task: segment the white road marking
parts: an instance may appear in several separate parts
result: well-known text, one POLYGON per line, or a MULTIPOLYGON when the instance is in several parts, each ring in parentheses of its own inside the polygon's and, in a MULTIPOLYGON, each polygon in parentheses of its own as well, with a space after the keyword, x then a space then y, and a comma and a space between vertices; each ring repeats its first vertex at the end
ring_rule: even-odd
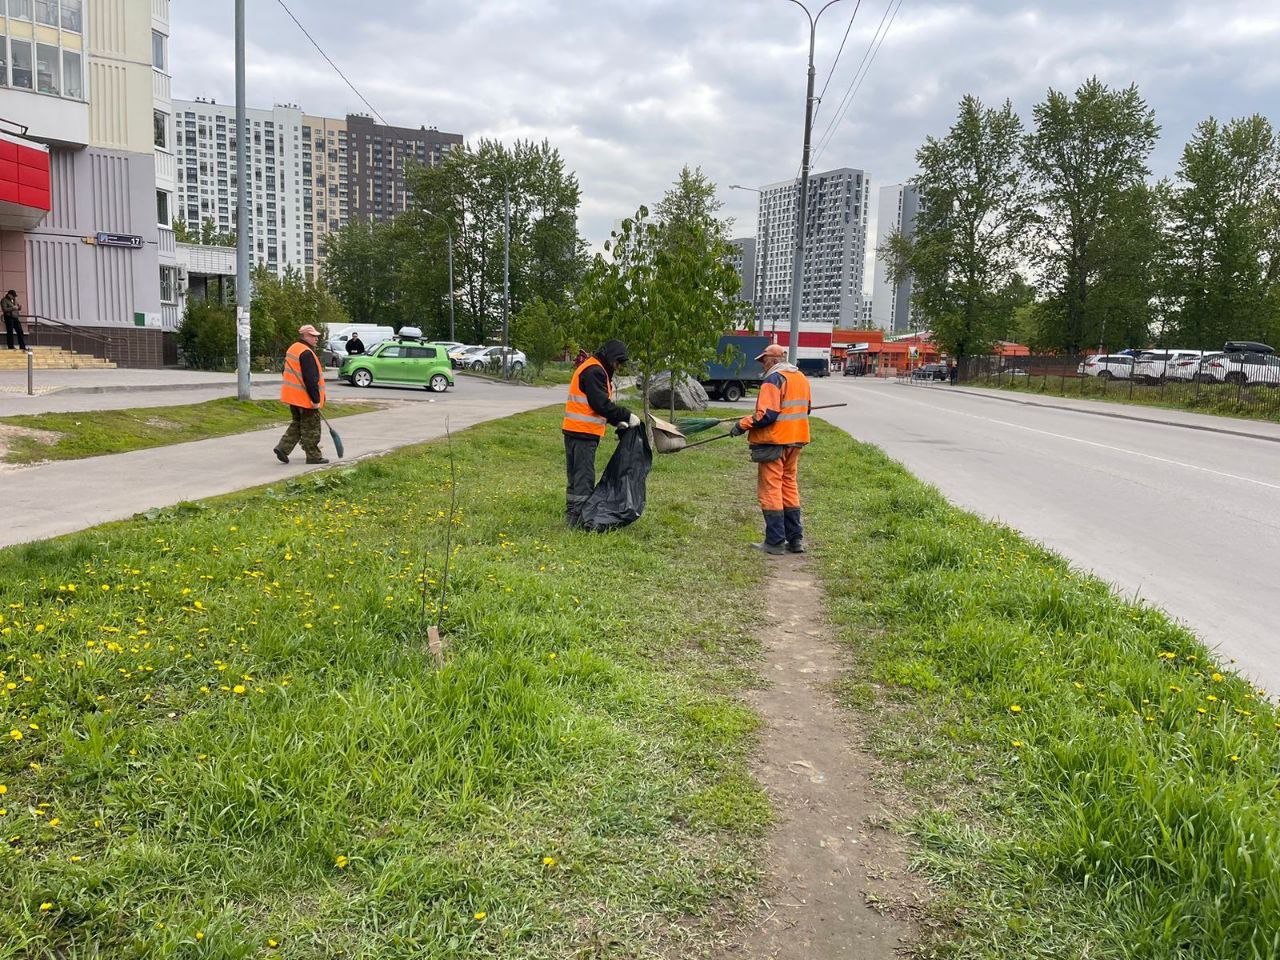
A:
POLYGON ((994 418, 968 413, 943 406, 910 399, 898 396, 893 402, 907 402, 933 410, 1009 427, 1054 438, 1066 440, 1157 462, 1178 466, 1224 478, 1252 484, 1266 488, 1280 491, 1280 484, 1273 483, 1217 470, 1189 463, 1073 436, 1044 430, 994 418))

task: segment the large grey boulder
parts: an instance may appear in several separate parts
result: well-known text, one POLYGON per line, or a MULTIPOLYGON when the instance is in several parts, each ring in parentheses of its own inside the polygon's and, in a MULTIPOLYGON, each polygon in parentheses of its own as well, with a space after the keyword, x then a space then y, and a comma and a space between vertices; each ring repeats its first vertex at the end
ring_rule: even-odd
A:
MULTIPOLYGON (((679 410, 692 411, 701 411, 707 408, 709 400, 707 393, 698 381, 682 376, 678 381, 675 390, 675 408, 679 410)), ((652 407, 658 409, 671 409, 671 377, 669 373, 660 373, 652 379, 649 386, 649 402, 652 407)))

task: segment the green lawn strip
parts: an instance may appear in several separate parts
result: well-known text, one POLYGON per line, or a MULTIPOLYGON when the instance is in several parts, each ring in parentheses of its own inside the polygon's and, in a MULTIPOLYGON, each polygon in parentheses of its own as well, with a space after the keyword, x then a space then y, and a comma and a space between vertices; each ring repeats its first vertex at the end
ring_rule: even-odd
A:
MULTIPOLYGON (((75 459, 155 447, 246 432, 284 423, 289 419, 288 408, 276 400, 239 401, 233 397, 173 406, 11 416, 0 418, 0 423, 35 431, 56 434, 52 439, 21 433, 6 438, 5 463, 21 463, 75 459)), ((326 405, 324 413, 330 419, 374 410, 376 406, 360 403, 333 402, 326 405)))
POLYGON ((829 591, 831 611, 856 664, 844 691, 850 707, 861 712, 877 752, 889 761, 893 790, 903 791, 918 813, 905 825, 919 843, 919 866, 937 885, 934 911, 949 927, 922 955, 971 958, 1259 958, 1280 956, 1280 820, 1276 816, 1279 761, 1277 713, 1244 679, 1216 663, 1197 639, 1161 613, 1135 605, 1014 532, 958 510, 877 450, 821 425, 803 468, 810 524, 829 591))
POLYGON ((1230 384, 1203 384, 1168 382, 1162 386, 1087 378, 1006 377, 1003 381, 998 380, 966 382, 965 386, 994 389, 1006 392, 1047 395, 1073 399, 1086 399, 1180 410, 1213 415, 1274 422, 1280 421, 1280 392, 1268 387, 1240 387, 1230 384))
POLYGON ((434 616, 449 506, 448 446, 439 442, 301 480, 0 552, 0 781, 2 785, 0 959, 69 956, 439 958, 451 957, 694 956, 756 872, 768 807, 744 767, 757 720, 735 695, 755 678, 750 626, 759 612, 760 561, 742 549, 756 526, 749 467, 726 451, 659 459, 649 484, 649 510, 634 527, 605 536, 563 529, 563 455, 558 408, 485 425, 453 435, 461 495, 445 622, 448 664, 435 670, 418 620, 425 550, 428 619, 434 616))

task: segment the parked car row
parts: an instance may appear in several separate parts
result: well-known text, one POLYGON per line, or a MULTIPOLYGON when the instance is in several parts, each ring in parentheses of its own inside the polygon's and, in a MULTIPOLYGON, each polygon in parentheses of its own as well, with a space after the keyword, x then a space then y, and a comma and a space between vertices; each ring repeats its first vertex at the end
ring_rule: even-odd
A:
POLYGON ((1135 357, 1129 353, 1087 356, 1077 369, 1077 374, 1107 380, 1120 379, 1152 384, 1170 381, 1233 384, 1242 386, 1262 385, 1274 388, 1280 387, 1280 360, 1269 345, 1252 342, 1235 341, 1226 343, 1222 352, 1176 349, 1144 352, 1135 357))

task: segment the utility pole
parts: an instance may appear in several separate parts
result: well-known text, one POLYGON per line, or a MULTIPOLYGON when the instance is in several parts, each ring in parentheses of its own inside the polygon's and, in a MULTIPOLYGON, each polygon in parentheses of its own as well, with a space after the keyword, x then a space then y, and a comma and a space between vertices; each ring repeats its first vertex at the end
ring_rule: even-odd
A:
POLYGON ((246 118, 245 47, 245 0, 235 0, 235 69, 236 115, 237 209, 237 269, 236 280, 237 396, 240 401, 248 401, 250 397, 250 355, 251 299, 249 261, 248 143, 248 130, 246 118))
POLYGON ((509 349, 510 279, 510 206, 509 183, 504 177, 504 290, 503 313, 503 376, 505 381, 508 375, 509 365, 509 349))
POLYGON ((801 177, 798 201, 790 312, 790 332, 788 350, 788 363, 796 363, 799 332, 802 290, 804 280, 803 267, 809 174, 811 154, 811 139, 815 76, 814 59, 817 22, 824 12, 840 0, 829 0, 814 17, 801 0, 789 0, 805 11, 810 25, 810 35, 801 177))

